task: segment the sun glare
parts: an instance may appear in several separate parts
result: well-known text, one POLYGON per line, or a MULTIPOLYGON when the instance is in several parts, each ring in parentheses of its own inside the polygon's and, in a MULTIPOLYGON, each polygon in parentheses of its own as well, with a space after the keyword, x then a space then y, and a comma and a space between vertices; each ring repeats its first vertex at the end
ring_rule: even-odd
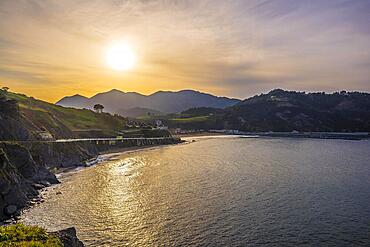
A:
POLYGON ((126 43, 121 43, 113 45, 107 50, 106 55, 106 61, 108 66, 112 69, 121 71, 125 71, 130 70, 135 66, 136 62, 136 55, 134 51, 130 45, 126 43))

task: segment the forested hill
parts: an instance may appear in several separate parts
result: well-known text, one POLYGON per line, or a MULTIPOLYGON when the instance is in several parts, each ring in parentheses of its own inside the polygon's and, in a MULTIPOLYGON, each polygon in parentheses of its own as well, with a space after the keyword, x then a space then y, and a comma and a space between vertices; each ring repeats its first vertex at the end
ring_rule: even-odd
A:
POLYGON ((183 112, 187 114, 178 116, 177 119, 184 119, 192 117, 188 112, 196 112, 197 119, 200 119, 199 112, 202 112, 203 117, 201 121, 194 122, 190 121, 168 121, 171 125, 185 128, 226 129, 233 129, 245 131, 324 131, 353 132, 370 131, 370 94, 358 92, 346 92, 344 91, 330 94, 324 93, 307 93, 303 92, 287 91, 280 89, 275 89, 266 94, 258 95, 247 99, 233 106, 220 111, 216 111, 208 109, 198 110, 183 112))

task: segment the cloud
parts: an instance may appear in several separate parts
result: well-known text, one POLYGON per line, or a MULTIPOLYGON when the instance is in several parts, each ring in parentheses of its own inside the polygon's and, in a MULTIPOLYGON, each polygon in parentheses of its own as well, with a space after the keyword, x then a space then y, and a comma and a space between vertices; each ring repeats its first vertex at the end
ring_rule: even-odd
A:
POLYGON ((145 93, 156 90, 191 88, 244 98, 260 91, 264 91, 274 87, 303 90, 361 90, 370 91, 369 71, 370 57, 370 32, 369 21, 370 1, 320 0, 305 1, 285 0, 263 1, 232 1, 210 0, 186 1, 89 0, 41 1, 2 0, 0 6, 0 80, 20 81, 24 84, 41 85, 48 80, 54 81, 54 91, 62 86, 67 89, 59 93, 69 93, 68 89, 89 91, 115 87, 124 90, 141 90, 145 93), (135 70, 122 76, 107 71, 104 64, 103 52, 110 43, 119 40, 127 40, 133 44, 139 56, 139 64, 135 70), (80 81, 88 82, 84 88, 80 81))

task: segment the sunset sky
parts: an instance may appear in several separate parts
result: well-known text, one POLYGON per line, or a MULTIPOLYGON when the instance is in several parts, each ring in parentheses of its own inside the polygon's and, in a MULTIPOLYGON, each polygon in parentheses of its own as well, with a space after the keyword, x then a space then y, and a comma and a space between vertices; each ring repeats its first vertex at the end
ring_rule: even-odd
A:
POLYGON ((54 102, 66 95, 80 94, 88 96, 115 88, 124 91, 135 91, 146 94, 161 90, 193 89, 220 95, 243 98, 278 87, 295 90, 318 91, 353 90, 370 91, 370 1, 309 0, 305 1, 289 0, 258 1, 248 0, 219 0, 170 1, 106 0, 0 0, 0 84, 10 87, 12 91, 21 92, 42 99, 54 102), (135 55, 135 65, 128 70, 117 71, 107 65, 106 56, 110 48, 117 43, 128 43, 135 55))

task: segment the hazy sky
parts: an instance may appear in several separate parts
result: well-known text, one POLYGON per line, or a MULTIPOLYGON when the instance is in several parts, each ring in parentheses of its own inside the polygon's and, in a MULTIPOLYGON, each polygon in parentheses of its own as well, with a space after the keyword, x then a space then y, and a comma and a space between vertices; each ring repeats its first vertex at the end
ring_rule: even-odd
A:
POLYGON ((147 94, 159 90, 195 89, 221 95, 243 98, 278 87, 287 89, 317 91, 353 90, 370 91, 370 1, 364 0, 343 1, 337 0, 287 0, 255 1, 219 0, 169 1, 141 0, 0 0, 0 84, 9 86, 12 90, 25 93, 44 100, 55 101, 64 96, 78 93, 88 96, 115 88, 125 91, 135 91, 147 94), (111 44, 121 40, 131 44, 137 54, 138 61, 133 70, 124 72, 114 71, 106 66, 105 55, 111 44))

